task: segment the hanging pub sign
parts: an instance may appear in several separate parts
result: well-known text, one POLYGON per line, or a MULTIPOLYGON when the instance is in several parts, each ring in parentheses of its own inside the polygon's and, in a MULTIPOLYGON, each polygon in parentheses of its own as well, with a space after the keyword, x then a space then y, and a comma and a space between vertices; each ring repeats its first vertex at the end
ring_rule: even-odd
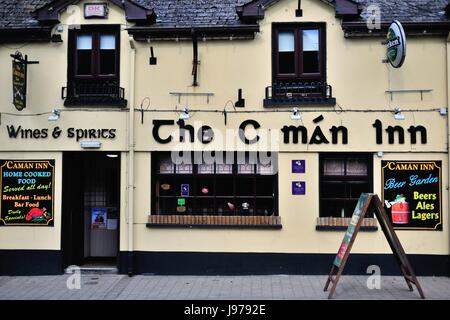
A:
POLYGON ((27 55, 23 56, 21 52, 17 51, 15 53, 10 55, 13 59, 12 64, 12 76, 13 98, 13 103, 17 110, 21 111, 26 107, 27 93, 27 66, 30 64, 38 64, 40 61, 28 61, 27 55))
POLYGON ((382 199, 387 212, 395 229, 424 230, 442 230, 442 165, 441 161, 382 161, 382 180, 383 188, 382 199))
POLYGON ((22 111, 26 106, 26 98, 27 76, 27 66, 25 62, 21 60, 13 60, 12 65, 13 99, 13 103, 17 110, 22 111))
POLYGON ((0 225, 9 226, 54 226, 54 176, 55 160, 0 160, 0 225))
POLYGON ((387 56, 388 60, 394 68, 399 68, 403 65, 406 55, 406 38, 404 30, 402 25, 398 20, 394 20, 390 26, 388 31, 387 38, 387 45, 386 43, 387 50, 387 56))

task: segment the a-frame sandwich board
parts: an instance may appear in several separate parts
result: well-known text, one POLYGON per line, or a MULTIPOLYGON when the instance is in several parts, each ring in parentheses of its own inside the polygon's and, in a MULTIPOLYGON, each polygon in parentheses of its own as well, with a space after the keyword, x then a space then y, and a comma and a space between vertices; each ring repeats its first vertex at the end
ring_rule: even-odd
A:
POLYGON ((327 298, 331 299, 335 291, 339 280, 343 272, 353 244, 355 240, 364 218, 369 209, 373 209, 376 217, 391 248, 410 291, 413 291, 412 283, 416 286, 421 298, 426 299, 420 285, 409 262, 404 250, 393 228, 389 218, 379 199, 378 195, 374 194, 363 193, 360 197, 354 211, 353 215, 333 264, 323 291, 327 291, 331 282, 333 284, 327 298))

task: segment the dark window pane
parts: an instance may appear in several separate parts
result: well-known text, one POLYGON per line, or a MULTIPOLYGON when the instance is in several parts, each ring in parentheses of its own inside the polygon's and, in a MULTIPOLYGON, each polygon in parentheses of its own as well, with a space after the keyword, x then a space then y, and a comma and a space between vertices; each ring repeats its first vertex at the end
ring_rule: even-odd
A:
POLYGON ((92 55, 92 51, 90 50, 78 50, 77 53, 77 75, 91 75, 92 73, 92 58, 91 60, 92 55))
POLYGON ((236 181, 236 187, 237 191, 236 195, 239 196, 246 196, 253 195, 254 193, 254 179, 250 177, 238 177, 236 181))
POLYGON ((327 198, 346 198, 347 194, 346 193, 346 187, 344 182, 340 181, 325 181, 327 182, 323 182, 321 191, 322 193, 322 197, 327 198))
POLYGON ((359 198, 362 192, 363 193, 370 193, 371 191, 367 182, 359 181, 361 182, 349 182, 349 197, 352 198, 359 198))
POLYGON ((320 58, 319 51, 319 30, 303 30, 303 52, 302 56, 303 62, 303 73, 319 73, 319 62, 320 58))
POLYGON ((115 50, 101 50, 100 53, 100 74, 103 75, 114 75, 115 73, 115 50))
POLYGON ((295 40, 293 31, 283 31, 279 32, 278 39, 278 60, 279 58, 278 72, 283 74, 291 73, 295 73, 295 40))
POLYGON ((273 183, 275 179, 273 176, 258 176, 256 179, 256 195, 259 196, 273 196, 274 194, 274 183, 273 183))
POLYGON ((116 73, 115 66, 116 38, 117 37, 113 34, 100 34, 100 75, 113 75, 116 73))
POLYGON ((234 192, 233 185, 233 176, 231 175, 218 175, 217 178, 217 182, 216 189, 217 187, 216 195, 219 196, 233 196, 234 192))
POLYGON ((282 74, 290 74, 295 73, 295 52, 280 52, 279 55, 279 73, 282 74))
POLYGON ((315 52, 311 51, 307 52, 303 51, 303 72, 306 73, 319 73, 319 52, 315 52))

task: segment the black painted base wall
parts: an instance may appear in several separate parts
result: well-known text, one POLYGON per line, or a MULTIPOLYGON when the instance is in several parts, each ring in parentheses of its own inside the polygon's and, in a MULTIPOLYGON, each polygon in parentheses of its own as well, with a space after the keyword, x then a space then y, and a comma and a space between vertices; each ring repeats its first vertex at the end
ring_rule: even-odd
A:
MULTIPOLYGON (((133 274, 184 275, 258 275, 281 274, 324 275, 329 273, 335 254, 295 254, 273 253, 209 253, 187 252, 133 252, 133 274)), ((54 275, 63 273, 61 251, 55 250, 0 250, 0 275, 54 275)), ((392 254, 351 254, 343 274, 366 275, 367 266, 378 265, 381 269, 382 275, 400 275, 399 268, 392 254)), ((450 257, 443 255, 407 255, 417 276, 450 276, 450 257)), ((120 252, 119 259, 119 272, 126 275, 129 271, 128 252, 120 252)))
MULTIPOLYGON (((133 252, 133 274, 183 275, 258 275, 281 274, 324 275, 328 274, 335 256, 334 254, 295 254, 273 253, 208 253, 186 252, 133 252)), ((351 254, 343 274, 367 275, 367 268, 371 265, 378 265, 381 269, 381 275, 400 275, 400 271, 393 254, 351 254)), ((416 274, 420 276, 450 276, 450 257, 443 255, 408 255, 409 260, 416 274)), ((128 273, 128 252, 121 252, 119 256, 119 272, 124 274, 128 273)))
POLYGON ((63 271, 62 266, 62 256, 61 251, 57 250, 0 250, 0 275, 53 275, 62 274, 63 271))

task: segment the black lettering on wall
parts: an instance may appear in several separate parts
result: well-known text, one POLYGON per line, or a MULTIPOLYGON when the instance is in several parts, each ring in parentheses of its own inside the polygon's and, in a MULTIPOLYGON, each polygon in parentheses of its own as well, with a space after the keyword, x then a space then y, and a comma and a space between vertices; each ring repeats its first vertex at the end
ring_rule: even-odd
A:
POLYGON ((198 137, 200 141, 204 144, 208 144, 208 143, 212 142, 212 141, 214 137, 214 133, 211 127, 205 125, 201 127, 198 133, 198 137))
POLYGON ((194 127, 190 125, 186 125, 184 120, 180 119, 177 123, 179 126, 179 133, 180 131, 179 140, 180 142, 184 142, 185 136, 185 132, 186 130, 189 131, 190 142, 193 143, 194 141, 194 127))
POLYGON ((12 125, 8 125, 7 128, 8 134, 10 139, 11 138, 17 138, 18 135, 21 129, 21 127, 20 125, 17 129, 12 125))
POLYGON ((328 144, 329 142, 328 140, 323 133, 320 127, 321 126, 316 126, 316 127, 313 133, 310 141, 309 144, 328 144))
POLYGON ((347 128, 343 126, 338 126, 340 127, 333 126, 330 130, 330 131, 332 134, 332 144, 338 144, 339 133, 341 132, 342 134, 342 144, 348 144, 348 130, 347 128))
POLYGON ((170 125, 174 125, 175 121, 173 120, 153 120, 153 128, 152 133, 153 137, 157 142, 162 144, 166 144, 171 142, 173 137, 170 134, 168 138, 164 139, 160 137, 159 133, 159 129, 161 126, 170 125))
POLYGON ((382 132, 382 123, 381 121, 377 119, 373 124, 372 126, 376 129, 376 142, 377 144, 381 144, 383 143, 382 132))
POLYGON ((395 142, 395 133, 398 133, 399 143, 400 144, 404 144, 404 129, 400 126, 389 126, 387 127, 389 128, 385 129, 388 134, 388 143, 390 144, 394 144, 395 142))
POLYGON ((242 122, 239 128, 239 136, 242 141, 246 144, 253 144, 259 141, 260 138, 259 135, 256 135, 256 137, 250 140, 248 139, 247 138, 245 134, 245 130, 248 125, 252 125, 253 126, 255 130, 260 128, 261 127, 259 123, 257 121, 253 120, 247 120, 243 122, 242 122))
POLYGON ((411 144, 416 144, 417 142, 417 132, 420 132, 421 136, 421 144, 426 144, 427 142, 427 131, 425 127, 421 126, 409 126, 411 127, 407 130, 410 134, 411 144))
POLYGON ((283 140, 286 144, 290 143, 290 134, 292 131, 293 140, 293 144, 298 144, 299 138, 299 131, 301 134, 302 140, 302 144, 306 144, 307 142, 307 128, 303 126, 297 126, 299 127, 294 126, 290 125, 292 126, 284 126, 281 130, 283 134, 283 140))

